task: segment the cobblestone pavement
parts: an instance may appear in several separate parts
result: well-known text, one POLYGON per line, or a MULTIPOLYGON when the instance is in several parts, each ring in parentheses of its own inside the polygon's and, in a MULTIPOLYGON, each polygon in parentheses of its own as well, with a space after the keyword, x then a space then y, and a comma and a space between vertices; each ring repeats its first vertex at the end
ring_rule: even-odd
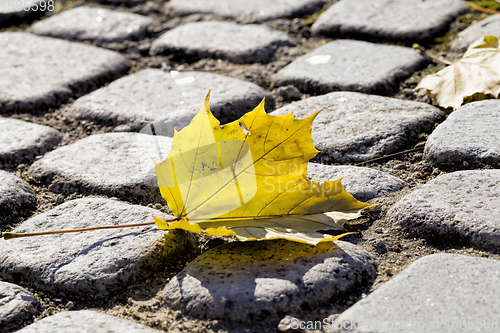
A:
MULTIPOLYGON (((0 241, 0 332, 9 332, 211 332, 342 332, 498 332, 500 328, 500 169, 500 102, 493 100, 469 103, 452 112, 436 107, 428 96, 412 91, 422 77, 445 66, 410 47, 417 42, 434 55, 452 61, 459 58, 471 42, 485 34, 500 35, 499 16, 470 11, 463 0, 169 0, 32 0, 28 1, 0 0, 0 227, 2 231, 30 232, 150 221, 152 215, 167 218, 170 213, 157 188, 151 157, 161 161, 168 155, 174 131, 188 125, 208 90, 212 90, 211 108, 222 123, 235 120, 266 98, 266 110, 276 116, 290 112, 300 118, 324 108, 313 124, 313 140, 320 153, 309 165, 308 177, 321 181, 343 178, 342 183, 357 199, 379 205, 350 228, 357 233, 332 244, 309 245, 280 241, 238 243, 231 239, 197 236, 184 231, 166 232, 150 227, 59 235, 0 241), (154 124, 162 139, 152 140, 150 124, 154 124)), ((498 2, 485 0, 480 4, 500 9, 498 2)))

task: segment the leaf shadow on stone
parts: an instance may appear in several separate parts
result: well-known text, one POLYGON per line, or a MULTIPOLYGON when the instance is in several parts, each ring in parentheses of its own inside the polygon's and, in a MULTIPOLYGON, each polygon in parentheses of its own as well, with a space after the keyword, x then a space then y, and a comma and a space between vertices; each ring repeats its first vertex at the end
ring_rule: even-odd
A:
POLYGON ((204 253, 171 280, 160 296, 167 307, 180 310, 191 316, 204 319, 222 319, 234 323, 253 323, 264 322, 274 326, 287 314, 306 314, 316 308, 341 301, 343 296, 361 283, 371 279, 376 273, 376 263, 357 251, 349 243, 341 242, 343 248, 346 243, 346 250, 333 243, 321 243, 316 246, 282 240, 224 244, 204 253))

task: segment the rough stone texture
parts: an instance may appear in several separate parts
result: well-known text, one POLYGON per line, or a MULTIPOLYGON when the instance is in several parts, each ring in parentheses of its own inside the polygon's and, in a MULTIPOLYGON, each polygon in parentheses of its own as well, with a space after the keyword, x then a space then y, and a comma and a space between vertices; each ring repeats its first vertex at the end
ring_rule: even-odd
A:
POLYGON ((139 39, 144 37, 148 26, 153 23, 153 19, 145 16, 101 8, 83 7, 78 7, 63 12, 36 23, 31 26, 31 31, 36 34, 66 39, 81 40, 86 40, 102 42, 121 42, 128 39, 139 39))
POLYGON ((171 54, 172 53, 186 57, 197 59, 208 57, 227 59, 233 62, 238 63, 268 62, 278 47, 285 45, 292 45, 292 40, 286 33, 272 29, 264 25, 241 25, 229 22, 211 21, 204 21, 185 24, 167 32, 153 42, 150 52, 153 55, 165 53, 171 54))
POLYGON ((336 3, 322 13, 312 26, 312 32, 318 34, 325 34, 335 36, 346 36, 360 35, 372 38, 406 40, 422 40, 430 37, 444 30, 453 19, 467 10, 465 1, 459 0, 434 0, 430 1, 420 0, 343 0, 336 3))
POLYGON ((496 14, 488 17, 485 19, 470 26, 458 34, 454 39, 450 45, 450 49, 456 51, 460 52, 464 52, 468 47, 472 43, 482 37, 488 35, 492 35, 496 36, 500 35, 500 14, 496 14))
POLYGON ((25 289, 10 283, 0 281, 0 328, 3 332, 8 329, 12 329, 22 324, 24 320, 29 319, 38 312, 38 306, 39 304, 35 297, 25 289))
POLYGON ((121 5, 123 4, 128 6, 141 4, 147 1, 145 0, 91 0, 93 1, 104 4, 113 5, 118 6, 116 5, 121 5))
POLYGON ((298 58, 278 72, 274 78, 276 86, 282 86, 292 84, 304 92, 318 93, 322 94, 338 90, 359 91, 357 92, 384 94, 393 91, 397 85, 399 80, 411 75, 414 71, 426 63, 426 59, 415 50, 400 46, 376 44, 362 41, 346 40, 334 40, 298 58))
POLYGON ((93 135, 73 144, 65 146, 47 154, 31 166, 28 175, 48 185, 51 191, 64 194, 75 193, 101 194, 120 198, 133 202, 163 201, 158 188, 152 157, 158 161, 164 160, 169 153, 172 142, 172 138, 135 133, 109 133, 105 134, 93 135))
MULTIPOLYGON (((165 115, 160 117, 149 123, 141 128, 140 133, 151 135, 154 129, 156 135, 159 135, 173 137, 175 132, 174 130, 180 131, 183 128, 189 125, 194 117, 197 113, 199 111, 200 105, 192 105, 187 107, 182 107, 174 111, 169 112, 165 115)), ((229 121, 227 118, 226 121, 221 121, 221 125, 229 121)), ((239 118, 236 116, 234 116, 230 118, 239 118)), ((216 116, 217 117, 220 121, 220 116, 216 116)))
POLYGON ((47 126, 40 125, 14 119, 0 117, 0 166, 12 166, 24 162, 31 162, 35 157, 43 154, 57 146, 61 140, 62 136, 58 131, 47 126))
POLYGON ((350 92, 335 92, 323 96, 313 97, 287 105, 270 114, 280 115, 292 112, 296 118, 303 118, 320 109, 325 108, 316 118, 313 124, 312 135, 316 148, 321 151, 318 157, 320 161, 329 163, 350 162, 359 162, 398 151, 414 141, 422 133, 432 131, 434 123, 445 117, 441 111, 427 104, 384 97, 350 92))
POLYGON ((488 164, 500 166, 500 115, 498 111, 500 107, 500 101, 496 100, 487 100, 466 104, 450 114, 448 118, 434 130, 427 140, 424 152, 424 158, 432 163, 437 165, 450 166, 450 164, 462 166, 464 162, 471 164, 488 164))
POLYGON ((113 82, 109 85, 80 98, 69 108, 68 115, 78 119, 84 119, 111 124, 127 124, 137 130, 146 124, 160 117, 170 119, 190 121, 194 115, 201 107, 208 91, 212 88, 210 107, 215 116, 221 118, 222 122, 239 118, 240 116, 256 107, 263 97, 266 97, 266 104, 268 109, 274 107, 274 100, 264 89, 252 83, 216 74, 197 72, 181 72, 173 71, 169 73, 155 69, 147 69, 113 82))
POLYGON ((20 1, 4 0, 0 0, 0 24, 6 23, 9 19, 16 18, 23 18, 34 13, 34 10, 24 10, 24 8, 31 8, 36 6, 33 6, 41 0, 30 0, 20 1))
POLYGON ((408 184, 398 178, 383 172, 365 167, 347 166, 339 166, 325 165, 314 163, 308 163, 308 178, 314 180, 322 182, 342 178, 342 184, 345 189, 358 200, 365 201, 377 197, 382 196, 388 193, 400 190, 408 184))
POLYGON ((159 297, 165 301, 165 305, 173 309, 179 309, 189 315, 200 318, 218 319, 223 318, 228 321, 247 323, 264 321, 276 326, 285 313, 298 313, 305 308, 314 308, 376 276, 377 263, 371 255, 352 244, 339 241, 337 247, 332 243, 321 243, 316 246, 280 240, 255 242, 239 242, 223 245, 206 252, 189 264, 186 268, 170 281, 159 297))
POLYGON ((112 333, 157 333, 161 332, 144 325, 130 321, 94 311, 86 310, 81 311, 61 312, 49 317, 45 318, 18 331, 18 333, 80 333, 84 332, 89 333, 97 333, 101 332, 112 333))
POLYGON ((499 249, 500 245, 500 210, 499 206, 500 198, 500 170, 483 170, 481 171, 459 171, 439 176, 419 189, 413 192, 401 200, 390 209, 388 216, 393 219, 394 224, 433 235, 442 238, 458 238, 482 247, 499 249))
POLYGON ((500 298, 496 296, 500 287, 500 261, 492 259, 467 257, 467 256, 441 253, 424 257, 416 261, 402 272, 340 315, 334 323, 335 327, 343 323, 347 329, 340 332, 378 333, 435 332, 451 333, 458 332, 498 332, 500 312, 500 298), (357 323, 357 329, 351 329, 350 323, 357 323), (491 324, 494 319, 497 325, 491 324), (486 319, 488 319, 488 327, 486 327, 486 319))
POLYGON ((22 111, 60 105, 76 92, 88 91, 98 85, 106 81, 111 80, 125 73, 129 67, 128 61, 121 55, 115 52, 87 45, 51 38, 16 32, 2 32, 0 36, 0 57, 2 61, 0 69, 0 114, 18 110, 22 111), (16 82, 15 86, 11 82, 16 82))
POLYGON ((177 14, 184 15, 195 13, 212 13, 222 16, 235 18, 242 21, 260 21, 286 17, 293 17, 302 16, 313 12, 323 7, 324 1, 320 0, 275 0, 271 1, 265 0, 255 0, 251 1, 239 0, 172 0, 167 3, 167 8, 174 10, 177 14))
POLYGON ((10 223, 10 219, 14 218, 26 212, 35 208, 36 204, 36 198, 35 193, 25 181, 7 172, 0 170, 0 226, 10 223))
MULTIPOLYGON (((139 277, 143 278, 160 269, 164 269, 165 263, 173 253, 181 253, 188 248, 196 247, 189 236, 177 241, 162 242, 166 232, 150 225, 142 227, 110 229, 95 231, 23 238, 8 240, 0 239, 0 278, 13 283, 28 283, 41 290, 55 293, 59 296, 71 296, 83 299, 106 297, 109 293, 119 290, 139 277)), ((87 198, 69 201, 49 211, 31 218, 15 228, 14 232, 34 232, 49 230, 72 229, 110 225, 148 222, 153 221, 152 215, 168 218, 165 214, 150 208, 99 198, 87 198)))

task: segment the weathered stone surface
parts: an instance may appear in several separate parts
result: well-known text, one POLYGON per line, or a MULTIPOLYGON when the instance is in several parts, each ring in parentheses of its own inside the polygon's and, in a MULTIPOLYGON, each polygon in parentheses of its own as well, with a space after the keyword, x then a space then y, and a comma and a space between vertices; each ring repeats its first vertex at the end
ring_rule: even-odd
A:
POLYGON ((308 163, 308 178, 312 180, 321 181, 321 182, 343 178, 341 182, 344 188, 357 199, 363 201, 369 200, 376 197, 382 196, 388 193, 400 190, 408 184, 398 178, 378 170, 363 167, 349 166, 341 166, 325 165, 314 163, 308 163))
POLYGON ((311 13, 321 8, 324 3, 322 0, 272 0, 274 1, 260 0, 247 1, 241 0, 172 0, 167 3, 167 8, 174 10, 177 14, 184 15, 195 13, 212 13, 222 16, 235 18, 242 21, 260 21, 286 17, 296 17, 311 13))
POLYGON ((334 297, 348 291, 373 278, 376 274, 377 263, 371 255, 352 244, 340 241, 336 242, 338 247, 331 243, 321 243, 316 246, 280 240, 271 241, 232 243, 220 246, 206 252, 189 264, 183 271, 173 278, 159 296, 168 307, 180 310, 193 317, 214 319, 223 318, 228 321, 247 323, 263 321, 278 325, 283 313, 297 313, 306 308, 314 308, 330 300, 334 297))
POLYGON ((25 181, 7 172, 0 170, 0 226, 9 223, 11 219, 32 209, 36 206, 36 198, 35 193, 25 181))
POLYGON ((58 131, 47 126, 40 125, 14 119, 0 117, 0 165, 11 166, 24 162, 31 162, 35 157, 43 154, 57 146, 61 140, 62 136, 58 131))
MULTIPOLYGON (((188 237, 162 242, 166 231, 157 229, 154 225, 132 228, 119 228, 85 232, 22 238, 10 240, 0 239, 0 279, 16 283, 22 282, 28 283, 44 291, 52 292, 61 296, 71 296, 85 299, 106 297, 109 293, 119 290, 140 277, 144 277, 164 267, 166 262, 175 252, 181 255, 187 249, 196 248, 192 238, 188 237)), ((33 232, 49 230, 73 229, 108 225, 139 223, 153 221, 152 215, 168 218, 165 214, 150 208, 99 198, 87 198, 69 201, 47 212, 31 218, 15 228, 14 232, 33 232)))
MULTIPOLYGON (((159 135, 173 137, 175 132, 174 130, 180 131, 183 128, 189 125, 199 110, 200 105, 192 105, 187 107, 182 107, 173 111, 169 112, 165 115, 161 116, 148 124, 141 128, 140 133, 151 135, 154 131, 155 135, 159 135)), ((223 124, 228 121, 222 121, 221 123, 223 124)), ((219 119, 221 117, 216 117, 219 119)), ((233 118, 237 118, 236 116, 233 118)))
POLYGON ((467 28, 459 33, 450 44, 450 49, 456 51, 460 52, 464 52, 468 47, 471 44, 478 39, 484 36, 488 35, 492 35, 496 36, 500 35, 500 14, 496 14, 488 17, 487 18, 472 25, 467 28))
POLYGON ((424 152, 424 158, 434 164, 446 166, 454 165, 463 166, 464 161, 470 164, 483 164, 500 165, 500 115, 498 111, 500 107, 500 101, 496 100, 487 100, 466 104, 450 114, 448 118, 434 130, 427 140, 424 152))
POLYGON ((467 10, 465 1, 459 0, 435 0, 431 1, 413 0, 344 0, 336 3, 321 14, 312 27, 313 33, 331 35, 336 37, 341 36, 363 35, 367 37, 387 39, 410 40, 422 40, 428 38, 445 29, 450 22, 456 17, 467 10))
POLYGON ((190 58, 199 59, 207 57, 226 59, 236 63, 268 62, 278 47, 285 45, 292 45, 292 40, 286 33, 272 29, 264 25, 248 24, 250 25, 241 25, 229 22, 213 21, 204 21, 185 24, 167 32, 153 42, 150 52, 153 55, 164 53, 175 54, 190 58))
POLYGON ((27 110, 60 105, 76 92, 88 91, 95 86, 124 74, 129 69, 129 63, 123 56, 115 52, 87 45, 51 38, 16 32, 2 32, 0 36, 0 58, 2 62, 0 69, 0 113, 22 110, 27 110), (16 82, 15 86, 11 82, 16 82))
POLYGON ((113 42, 121 42, 128 39, 138 39, 143 38, 146 34, 146 29, 154 22, 152 18, 145 16, 102 8, 86 7, 77 7, 58 14, 36 23, 31 26, 31 30, 34 34, 69 39, 86 40, 110 43, 113 42))
POLYGON ((346 327, 341 332, 377 333, 436 332, 498 332, 500 312, 500 298, 495 297, 500 287, 500 261, 492 259, 468 257, 469 256, 439 253, 419 259, 402 272, 340 315, 334 323, 334 327, 342 326, 346 327), (357 330, 350 325, 356 323, 357 330))
POLYGON ((447 238, 458 238, 469 242, 475 245, 490 248, 500 248, 500 209, 499 205, 500 199, 500 170, 483 170, 481 171, 459 171, 443 175, 436 178, 410 194, 401 200, 390 209, 388 216, 393 219, 394 223, 407 228, 424 232, 436 236, 447 238))
POLYGON ((31 166, 29 170, 29 176, 49 185, 50 190, 59 193, 75 193, 102 194, 116 197, 133 202, 143 202, 162 201, 157 184, 152 158, 158 161, 164 160, 170 150, 172 138, 135 133, 109 133, 105 134, 93 135, 73 144, 65 146, 47 154, 31 166))
POLYGON ((268 109, 274 107, 274 100, 264 89, 252 83, 216 74, 197 72, 179 72, 173 71, 169 73, 154 69, 147 69, 113 82, 109 85, 80 98, 74 103, 68 112, 70 116, 79 119, 86 119, 109 124, 126 124, 133 127, 137 130, 146 124, 161 117, 172 119, 190 121, 194 115, 201 107, 208 91, 212 88, 210 107, 215 116, 223 122, 232 119, 236 119, 245 113, 253 109, 265 96, 268 109))
POLYGON ((274 77, 276 85, 280 86, 293 84, 303 92, 326 93, 337 90, 343 90, 382 94, 388 93, 394 90, 399 80, 407 77, 426 62, 425 58, 415 50, 409 48, 391 45, 374 44, 369 42, 349 40, 334 40, 298 58, 278 72, 274 77))
POLYGON ((23 18, 36 12, 35 8, 37 8, 36 5, 41 0, 10 1, 12 0, 0 0, 0 24, 6 23, 9 19, 14 18, 23 18), (23 10, 27 8, 29 10, 23 10))
POLYGON ((130 321, 94 311, 86 310, 81 311, 61 312, 49 317, 45 318, 18 331, 20 333, 72 333, 91 332, 121 333, 125 332, 130 333, 157 333, 161 332, 144 325, 130 321))
POLYGON ((145 0, 93 0, 96 2, 104 4, 109 4, 120 5, 124 4, 129 6, 132 5, 142 4, 143 3, 147 1, 145 0))
POLYGON ((38 302, 34 296, 26 290, 14 284, 0 281, 0 327, 3 332, 7 332, 3 330, 13 329, 22 324, 24 320, 29 319, 38 312, 38 302))
POLYGON ((325 108, 316 118, 313 124, 312 137, 317 149, 321 151, 318 156, 321 161, 328 162, 358 162, 381 156, 397 151, 412 143, 420 133, 429 132, 433 129, 434 123, 445 116, 441 111, 427 104, 384 97, 350 92, 335 92, 323 96, 313 97, 290 104, 277 110, 271 114, 280 115, 292 112, 296 118, 303 118, 320 109, 325 108))
POLYGON ((31 26, 31 31, 36 34, 66 39, 79 40, 86 40, 102 42, 121 42, 128 39, 139 39, 144 37, 148 26, 153 23, 153 19, 142 15, 116 11, 102 8, 84 7, 78 7, 63 12, 36 23, 31 26))

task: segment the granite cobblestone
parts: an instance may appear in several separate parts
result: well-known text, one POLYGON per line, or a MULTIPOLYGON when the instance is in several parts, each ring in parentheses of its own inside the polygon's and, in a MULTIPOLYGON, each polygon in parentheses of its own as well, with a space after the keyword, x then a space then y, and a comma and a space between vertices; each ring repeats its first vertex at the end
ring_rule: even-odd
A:
POLYGON ((113 42, 121 42, 128 39, 141 39, 145 37, 147 29, 153 22, 153 19, 140 15, 110 10, 105 8, 77 7, 33 24, 30 29, 34 33, 38 35, 55 37, 64 39, 75 40, 85 40, 110 43, 113 42))
POLYGON ((21 112, 59 106, 77 93, 87 92, 97 85, 116 78, 124 74, 129 68, 130 64, 123 56, 115 52, 87 45, 52 38, 17 32, 0 32, 0 58, 2 62, 0 69, 0 114, 8 112, 21 112), (16 82, 15 86, 11 82, 16 82))

